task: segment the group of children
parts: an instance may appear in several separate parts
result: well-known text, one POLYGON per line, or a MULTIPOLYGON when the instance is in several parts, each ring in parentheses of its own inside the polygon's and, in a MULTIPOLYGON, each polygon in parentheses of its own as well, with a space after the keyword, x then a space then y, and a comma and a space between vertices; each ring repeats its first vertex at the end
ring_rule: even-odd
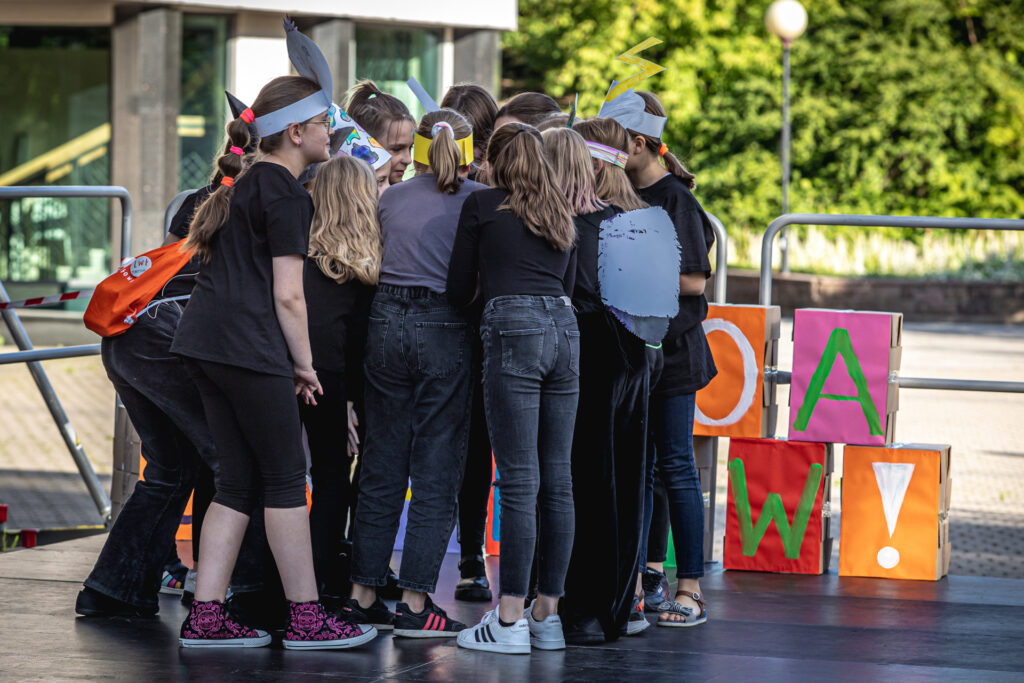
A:
MULTIPOLYGON (((287 602, 283 646, 292 649, 353 647, 391 629, 396 637, 454 637, 465 648, 515 654, 638 634, 648 626, 645 609, 663 626, 693 626, 707 619, 698 581, 703 572, 703 502, 691 448, 695 393, 716 374, 702 328, 713 231, 691 190, 695 182, 658 136, 628 127, 633 119, 568 117, 547 94, 521 92, 499 108, 485 89, 468 83, 451 87, 438 108, 416 122, 401 101, 366 81, 352 89, 344 110, 391 155, 386 164, 332 152, 335 108, 319 96, 323 85, 300 75, 274 79, 227 126, 228 139, 209 186, 191 197, 177 215, 168 243, 184 237, 194 256, 157 299, 185 291, 190 299, 156 304, 126 334, 102 340, 104 363, 143 440, 147 472, 123 510, 77 602, 79 614, 155 614, 160 567, 202 463, 216 476, 204 503, 195 495, 197 585, 179 640, 183 647, 256 647, 272 640, 227 594, 269 597, 266 575, 274 564, 287 602), (672 219, 680 247, 679 308, 661 344, 651 344, 630 331, 602 299, 598 264, 602 223, 619 213, 658 206, 672 219), (491 600, 482 554, 492 452, 499 476, 501 547, 498 603, 476 626, 461 624, 431 600, 453 528, 458 524, 462 554, 457 599, 491 600), (382 599, 394 580, 390 564, 407 492, 411 490, 394 610, 382 599), (662 568, 670 518, 680 583, 671 598, 662 568), (307 512, 306 429, 312 502, 307 512)), ((655 96, 640 92, 644 114, 663 124, 666 114, 655 96)))

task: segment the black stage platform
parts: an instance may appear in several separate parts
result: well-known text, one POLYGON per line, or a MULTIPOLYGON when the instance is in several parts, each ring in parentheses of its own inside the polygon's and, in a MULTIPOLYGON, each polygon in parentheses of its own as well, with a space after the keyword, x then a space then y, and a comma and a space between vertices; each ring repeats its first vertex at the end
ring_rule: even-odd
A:
MULTIPOLYGON (((223 682, 236 681, 351 679, 356 680, 530 681, 791 681, 939 681, 1024 680, 1024 581, 954 576, 935 583, 725 572, 713 566, 703 584, 710 607, 709 623, 690 629, 649 628, 645 634, 607 645, 515 656, 460 651, 452 641, 413 641, 382 636, 362 649, 329 652, 290 652, 276 646, 253 650, 183 651, 177 647, 177 630, 185 612, 176 599, 161 596, 161 616, 151 619, 83 619, 73 615, 74 598, 105 537, 98 536, 0 555, 0 680, 118 679, 136 681, 190 680, 223 682)), ((489 607, 451 600, 456 575, 456 556, 447 556, 436 598, 454 617, 473 622, 489 607)), ((493 559, 488 571, 497 579, 497 562, 493 559)))

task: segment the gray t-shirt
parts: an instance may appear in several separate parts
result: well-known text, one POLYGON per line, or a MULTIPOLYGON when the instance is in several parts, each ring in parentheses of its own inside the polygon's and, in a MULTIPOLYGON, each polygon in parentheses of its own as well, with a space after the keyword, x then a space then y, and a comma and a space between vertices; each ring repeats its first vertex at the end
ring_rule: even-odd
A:
POLYGON ((463 181, 457 194, 445 194, 438 191, 436 177, 431 173, 424 173, 392 186, 384 192, 379 203, 379 215, 383 240, 383 258, 379 283, 407 287, 424 287, 441 294, 445 293, 450 259, 463 203, 472 192, 488 187, 468 179, 463 181))

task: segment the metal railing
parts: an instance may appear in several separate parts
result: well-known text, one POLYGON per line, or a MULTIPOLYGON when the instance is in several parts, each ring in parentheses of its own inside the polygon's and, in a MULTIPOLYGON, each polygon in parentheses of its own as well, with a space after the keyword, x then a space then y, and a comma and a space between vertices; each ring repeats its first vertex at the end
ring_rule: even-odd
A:
POLYGON ((713 302, 719 304, 726 304, 728 241, 728 237, 725 228, 719 219, 712 214, 707 213, 716 236, 715 282, 714 287, 713 302))
MULTIPOLYGON (((1008 219, 865 215, 827 214, 786 214, 774 220, 767 228, 762 239, 759 301, 760 305, 770 305, 772 290, 772 273, 773 243, 776 236, 781 230, 790 225, 819 225, 865 227, 885 227, 1024 231, 1024 220, 1008 219)), ((942 390, 1024 393, 1024 382, 1004 381, 900 377, 896 376, 889 380, 902 388, 942 390)), ((780 384, 788 384, 791 379, 791 373, 776 370, 766 372, 770 381, 780 384)))
MULTIPOLYGON (((40 361, 100 354, 100 344, 35 350, 16 310, 8 309, 0 312, 20 352, 0 354, 0 364, 25 362, 69 451, 105 525, 111 521, 111 501, 98 478, 42 366, 40 361)), ((121 208, 121 259, 131 256, 132 200, 126 188, 115 186, 21 186, 17 187, 0 187, 0 199, 43 198, 111 198, 119 200, 121 208)), ((0 302, 10 301, 7 291, 0 281, 0 302)))

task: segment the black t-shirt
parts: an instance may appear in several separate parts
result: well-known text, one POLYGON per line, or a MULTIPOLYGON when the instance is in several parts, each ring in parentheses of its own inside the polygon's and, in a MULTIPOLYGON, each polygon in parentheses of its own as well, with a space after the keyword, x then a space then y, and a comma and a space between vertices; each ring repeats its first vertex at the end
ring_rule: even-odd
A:
POLYGON ((303 284, 307 308, 308 328, 314 369, 344 373, 350 367, 354 375, 362 373, 362 354, 368 315, 375 288, 354 279, 339 283, 324 274, 315 259, 307 258, 304 269, 303 284))
POLYGON ((272 259, 277 256, 296 255, 305 256, 308 249, 308 236, 313 207, 309 195, 284 166, 268 162, 258 162, 235 182, 228 220, 212 237, 210 261, 203 265, 172 344, 172 351, 184 356, 234 365, 269 374, 292 377, 292 367, 286 343, 277 318, 274 304, 272 259))
MULTIPOLYGON (((207 186, 192 193, 186 197, 176 213, 172 218, 169 233, 181 239, 186 238, 193 218, 198 208, 202 203, 213 191, 213 186, 207 186)), ((165 285, 155 299, 161 299, 189 295, 192 291, 202 263, 195 256, 179 270, 165 285)))
POLYGON ((577 233, 577 264, 575 285, 572 297, 574 306, 579 313, 588 313, 603 312, 607 310, 601 299, 598 276, 598 263, 600 228, 601 223, 621 212, 618 208, 609 206, 599 211, 574 217, 577 233))
MULTIPOLYGON (((664 342, 664 366, 660 380, 653 393, 659 396, 671 396, 692 393, 707 385, 717 372, 701 323, 707 317, 708 305, 704 294, 696 295, 679 295, 679 313, 671 321, 664 342)), ((708 254, 714 243, 715 236, 709 219, 689 188, 673 174, 668 174, 649 187, 638 190, 639 196, 650 205, 663 207, 675 225, 681 249, 681 274, 703 272, 706 277, 710 277, 711 269, 708 254)))
POLYGON ((478 273, 483 302, 505 295, 572 296, 576 274, 576 250, 558 251, 545 239, 535 234, 510 210, 497 208, 509 196, 506 190, 494 188, 473 192, 463 204, 452 253, 447 281, 447 296, 453 305, 463 306, 474 300, 478 273))

